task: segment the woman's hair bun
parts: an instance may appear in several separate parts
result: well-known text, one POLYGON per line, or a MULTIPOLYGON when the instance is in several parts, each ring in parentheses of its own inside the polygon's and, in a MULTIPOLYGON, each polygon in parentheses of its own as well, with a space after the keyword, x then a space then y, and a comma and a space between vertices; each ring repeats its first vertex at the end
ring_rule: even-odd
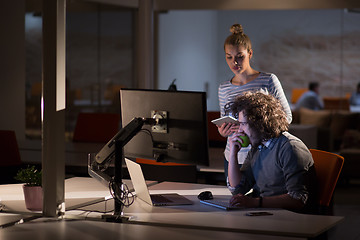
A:
POLYGON ((244 34, 243 28, 242 25, 238 24, 235 24, 231 26, 230 31, 231 33, 236 34, 244 34))

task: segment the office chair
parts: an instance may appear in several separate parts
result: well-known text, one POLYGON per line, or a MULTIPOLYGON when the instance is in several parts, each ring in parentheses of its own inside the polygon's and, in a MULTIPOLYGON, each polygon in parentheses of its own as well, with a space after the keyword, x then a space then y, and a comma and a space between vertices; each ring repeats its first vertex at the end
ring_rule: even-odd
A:
POLYGON ((294 88, 293 90, 292 88, 291 103, 294 104, 295 104, 302 95, 304 93, 309 90, 307 89, 309 88, 294 88))
POLYGON ((2 184, 15 183, 14 177, 22 165, 21 157, 16 137, 15 132, 10 130, 0 130, 0 150, 1 154, 0 161, 0 183, 2 184))
POLYGON ((213 120, 220 117, 220 112, 218 111, 208 111, 207 114, 208 133, 209 145, 211 147, 219 147, 224 148, 226 145, 226 141, 227 139, 221 136, 216 125, 210 122, 213 120))
POLYGON ((340 155, 329 152, 324 151, 315 149, 310 149, 314 162, 315 169, 317 178, 319 203, 320 209, 320 213, 325 213, 329 210, 333 194, 340 174, 344 163, 344 158, 340 155))
POLYGON ((110 113, 79 113, 76 124, 73 137, 73 142, 90 142, 107 143, 119 130, 120 118, 120 114, 110 113))
POLYGON ((325 97, 323 98, 324 104, 324 109, 329 110, 344 110, 349 111, 350 109, 350 103, 348 98, 346 97, 325 97))

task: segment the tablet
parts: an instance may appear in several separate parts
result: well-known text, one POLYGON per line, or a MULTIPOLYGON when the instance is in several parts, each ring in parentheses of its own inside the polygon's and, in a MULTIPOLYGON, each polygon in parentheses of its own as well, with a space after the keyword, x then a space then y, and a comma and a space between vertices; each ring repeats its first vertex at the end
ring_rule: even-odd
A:
POLYGON ((227 116, 223 116, 225 117, 218 118, 211 121, 213 123, 219 126, 220 126, 224 123, 233 123, 237 124, 238 123, 237 119, 233 118, 235 117, 227 116))

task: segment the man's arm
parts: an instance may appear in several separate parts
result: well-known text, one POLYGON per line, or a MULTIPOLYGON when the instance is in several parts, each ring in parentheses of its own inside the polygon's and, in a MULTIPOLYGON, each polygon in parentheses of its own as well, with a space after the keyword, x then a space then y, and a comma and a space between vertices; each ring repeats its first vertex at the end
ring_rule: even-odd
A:
MULTIPOLYGON (((302 209, 304 206, 303 202, 301 200, 293 198, 288 194, 281 194, 283 195, 271 196, 267 197, 263 197, 262 201, 262 205, 261 207, 267 208, 272 207, 276 208, 293 209, 302 209)), ((260 203, 260 198, 259 201, 260 203)))
POLYGON ((291 195, 285 194, 274 196, 253 198, 251 197, 245 196, 241 194, 236 194, 238 195, 233 196, 230 201, 230 204, 237 206, 241 206, 251 208, 263 207, 264 208, 281 208, 286 209, 299 210, 303 208, 304 206, 303 202, 300 200, 295 199, 290 196, 291 195))
POLYGON ((234 142, 231 138, 230 141, 230 153, 228 167, 228 178, 229 186, 233 188, 234 188, 240 184, 241 178, 241 173, 238 165, 238 161, 237 158, 238 152, 241 148, 240 144, 238 142, 234 142))

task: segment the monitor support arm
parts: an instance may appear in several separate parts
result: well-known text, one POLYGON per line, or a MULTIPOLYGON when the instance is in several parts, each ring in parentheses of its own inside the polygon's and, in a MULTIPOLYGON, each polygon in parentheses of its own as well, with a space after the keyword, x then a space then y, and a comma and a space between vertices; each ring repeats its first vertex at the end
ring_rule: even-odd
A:
MULTIPOLYGON (((118 139, 115 140, 115 158, 114 167, 115 165, 114 179, 115 185, 120 186, 121 186, 122 189, 122 174, 123 152, 123 148, 141 129, 144 124, 144 120, 140 118, 134 118, 130 123, 123 128, 122 129, 121 133, 118 139)), ((123 205, 121 201, 114 200, 114 216, 120 216, 122 213, 124 205, 123 205)))
MULTIPOLYGON (((89 162, 88 171, 89 175, 103 183, 107 184, 111 181, 111 177, 104 173, 102 169, 106 168, 104 165, 110 161, 115 154, 115 160, 114 164, 115 168, 114 179, 115 185, 120 186, 122 185, 122 174, 123 152, 123 148, 142 128, 143 124, 155 125, 160 123, 156 119, 140 118, 135 118, 130 122, 115 135, 96 155, 94 161, 89 162)), ((120 201, 114 200, 115 202, 114 216, 118 219, 122 212, 124 206, 120 201)))

